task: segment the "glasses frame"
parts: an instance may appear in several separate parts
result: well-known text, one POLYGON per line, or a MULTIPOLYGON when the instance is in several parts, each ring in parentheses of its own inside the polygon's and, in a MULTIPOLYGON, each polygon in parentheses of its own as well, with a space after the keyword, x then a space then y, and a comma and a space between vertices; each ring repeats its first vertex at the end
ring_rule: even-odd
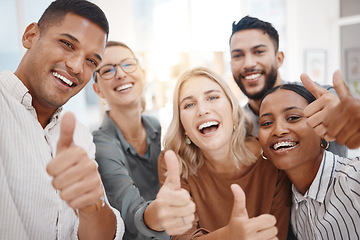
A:
POLYGON ((98 73, 101 78, 105 80, 111 80, 115 75, 116 77, 117 72, 117 68, 115 67, 119 66, 123 72, 127 73, 131 73, 135 72, 138 68, 139 67, 139 63, 137 58, 125 58, 127 59, 123 59, 120 63, 114 64, 107 64, 103 66, 94 72, 98 73), (106 78, 105 78, 100 74, 100 70, 104 67, 106 67, 107 66, 112 66, 115 70, 112 77, 106 78), (134 60, 136 64, 136 68, 135 66, 134 70, 130 71, 125 70, 123 66, 122 65, 125 61, 129 61, 127 60, 134 60))

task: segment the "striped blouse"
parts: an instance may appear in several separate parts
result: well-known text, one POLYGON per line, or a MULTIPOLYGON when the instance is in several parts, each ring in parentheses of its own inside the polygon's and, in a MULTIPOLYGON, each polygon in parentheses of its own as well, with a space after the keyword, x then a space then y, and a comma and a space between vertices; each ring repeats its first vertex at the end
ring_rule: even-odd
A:
MULTIPOLYGON (((36 112, 32 105, 32 98, 27 89, 15 75, 9 71, 0 72, 0 239, 61 239, 65 240, 72 239, 77 239, 77 228, 79 221, 73 210, 60 197, 58 192, 53 187, 51 183, 52 178, 46 173, 46 167, 48 163, 56 153, 56 146, 59 135, 60 109, 53 115, 49 124, 44 128, 38 123, 36 112)), ((74 135, 74 142, 86 150, 90 158, 94 159, 95 151, 95 146, 92 141, 92 136, 81 124, 77 123, 74 135)), ((115 210, 118 222, 117 235, 120 240, 124 230, 123 223, 119 213, 115 210)))
POLYGON ((307 192, 303 196, 293 185, 293 204, 291 214, 291 221, 294 233, 298 240, 305 239, 310 240, 327 239, 360 239, 360 163, 359 156, 353 159, 343 158, 324 150, 323 158, 317 174, 313 182, 307 192))

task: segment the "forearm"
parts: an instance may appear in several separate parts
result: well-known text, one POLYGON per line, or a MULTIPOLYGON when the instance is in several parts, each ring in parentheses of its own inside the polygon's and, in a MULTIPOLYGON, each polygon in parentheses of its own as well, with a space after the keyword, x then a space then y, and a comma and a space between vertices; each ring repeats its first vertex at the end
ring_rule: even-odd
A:
POLYGON ((105 206, 99 209, 98 211, 86 212, 79 210, 79 225, 78 234, 79 240, 85 240, 114 239, 116 232, 116 228, 117 224, 116 217, 114 213, 106 203, 105 206))

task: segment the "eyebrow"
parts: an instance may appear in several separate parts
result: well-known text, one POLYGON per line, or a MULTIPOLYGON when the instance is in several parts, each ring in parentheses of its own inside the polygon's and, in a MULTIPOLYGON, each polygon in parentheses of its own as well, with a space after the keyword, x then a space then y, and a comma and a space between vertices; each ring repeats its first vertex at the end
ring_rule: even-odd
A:
MULTIPOLYGON (((254 46, 250 49, 252 50, 262 47, 268 48, 268 46, 264 44, 261 44, 254 46)), ((241 52, 244 50, 240 49, 235 49, 231 51, 231 53, 236 52, 241 52)))
MULTIPOLYGON (((60 34, 60 35, 70 38, 70 39, 78 44, 81 42, 77 39, 77 38, 72 35, 67 33, 62 33, 64 34, 60 34)), ((99 59, 100 63, 102 61, 102 57, 98 54, 94 54, 95 57, 99 59)))
MULTIPOLYGON (((212 90, 208 90, 204 92, 205 95, 209 94, 213 92, 220 92, 220 90, 210 89, 212 90)), ((179 105, 181 105, 185 100, 193 98, 193 95, 189 95, 191 96, 188 96, 184 98, 180 101, 179 105)))
MULTIPOLYGON (((292 110, 293 109, 304 110, 302 108, 294 106, 286 108, 281 112, 286 112, 292 110)), ((262 114, 259 118, 261 118, 266 116, 270 116, 274 114, 271 113, 266 113, 262 114)))

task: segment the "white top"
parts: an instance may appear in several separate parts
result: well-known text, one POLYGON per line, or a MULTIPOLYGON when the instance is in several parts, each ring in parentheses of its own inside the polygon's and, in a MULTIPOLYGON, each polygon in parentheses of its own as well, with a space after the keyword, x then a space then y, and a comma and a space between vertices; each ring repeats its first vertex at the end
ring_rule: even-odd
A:
MULTIPOLYGON (((78 219, 72 208, 68 206, 66 202, 61 199, 58 193, 51 184, 52 178, 46 171, 46 166, 56 153, 56 145, 59 137, 60 123, 59 117, 61 108, 54 114, 49 124, 43 129, 37 119, 36 112, 32 105, 32 98, 27 89, 15 75, 9 71, 0 72, 0 239, 65 239, 77 239, 78 219)), ((82 147, 87 151, 90 158, 94 159, 95 147, 92 141, 92 136, 83 125, 77 122, 74 134, 74 140, 75 144, 82 147)), ((123 222, 118 211, 113 209, 117 219, 117 239, 121 239, 124 232, 123 222)))
POLYGON ((322 162, 315 178, 309 189, 304 196, 293 186, 293 204, 291 214, 291 221, 294 233, 298 240, 305 239, 311 239, 315 240, 320 239, 360 239, 360 162, 359 157, 352 159, 344 158, 334 155, 330 152, 324 151, 322 162))

